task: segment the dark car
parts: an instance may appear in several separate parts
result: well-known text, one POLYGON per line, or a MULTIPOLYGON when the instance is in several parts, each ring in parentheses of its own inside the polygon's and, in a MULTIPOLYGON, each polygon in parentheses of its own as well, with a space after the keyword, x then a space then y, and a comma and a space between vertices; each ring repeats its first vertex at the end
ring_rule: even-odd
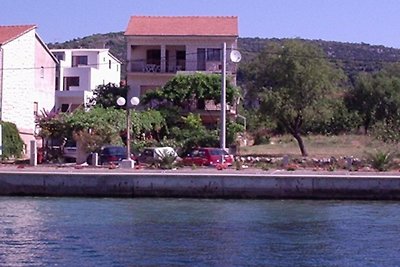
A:
POLYGON ((182 159, 184 165, 210 166, 214 166, 222 162, 228 165, 232 165, 234 160, 232 155, 228 154, 224 149, 218 148, 211 148, 207 147, 205 148, 201 148, 193 149, 187 156, 182 159))
MULTIPOLYGON (((102 147, 100 151, 98 156, 98 160, 100 165, 109 164, 118 164, 124 159, 126 159, 127 151, 126 147, 124 146, 108 145, 102 147)), ((92 162, 92 155, 89 155, 87 162, 90 163, 92 162)), ((136 160, 136 157, 133 155, 131 155, 131 159, 136 160)))

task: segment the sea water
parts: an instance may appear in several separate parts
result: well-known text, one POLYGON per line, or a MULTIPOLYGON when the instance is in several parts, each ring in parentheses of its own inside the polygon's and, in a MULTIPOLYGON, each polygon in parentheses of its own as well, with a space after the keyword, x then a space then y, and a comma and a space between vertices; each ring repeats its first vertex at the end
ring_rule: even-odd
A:
POLYGON ((233 200, 141 198, 137 199, 0 197, 0 266, 400 266, 400 203, 384 201, 323 201, 301 200, 233 200))

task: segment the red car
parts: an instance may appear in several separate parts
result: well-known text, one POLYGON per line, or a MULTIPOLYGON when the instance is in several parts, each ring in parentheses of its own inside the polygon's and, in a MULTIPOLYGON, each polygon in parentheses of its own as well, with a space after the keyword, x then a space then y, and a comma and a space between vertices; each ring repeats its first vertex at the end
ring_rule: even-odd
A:
POLYGON ((199 148, 191 151, 187 156, 182 159, 184 165, 188 165, 190 166, 194 165, 201 166, 214 166, 221 163, 221 159, 223 164, 224 163, 228 165, 232 165, 234 160, 232 155, 228 154, 224 149, 218 148, 199 148))

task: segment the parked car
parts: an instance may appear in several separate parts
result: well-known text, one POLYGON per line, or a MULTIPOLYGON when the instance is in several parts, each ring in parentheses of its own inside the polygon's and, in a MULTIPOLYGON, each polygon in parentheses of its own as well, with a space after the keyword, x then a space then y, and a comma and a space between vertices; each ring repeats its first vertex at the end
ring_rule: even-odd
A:
MULTIPOLYGON (((118 164, 124 159, 126 159, 127 151, 126 147, 124 146, 108 145, 101 147, 99 154, 98 152, 98 163, 99 165, 112 164, 118 164)), ((87 163, 90 164, 92 163, 92 155, 94 154, 90 154, 87 159, 87 163)), ((135 155, 131 154, 131 159, 136 161, 136 159, 135 155)))
POLYGON ((223 149, 217 148, 206 147, 204 148, 200 148, 194 149, 185 157, 183 157, 182 161, 184 165, 189 165, 189 166, 193 165, 202 166, 214 166, 221 163, 221 161, 229 166, 232 165, 234 160, 233 155, 231 155, 223 149))
POLYGON ((148 164, 150 165, 158 163, 166 156, 173 156, 175 161, 179 161, 179 159, 178 155, 175 150, 171 147, 148 147, 150 148, 145 148, 142 153, 141 152, 137 158, 138 163, 143 164, 148 164))
POLYGON ((62 151, 64 159, 68 162, 75 162, 77 157, 77 152, 76 141, 72 140, 67 140, 63 146, 63 147, 62 151))

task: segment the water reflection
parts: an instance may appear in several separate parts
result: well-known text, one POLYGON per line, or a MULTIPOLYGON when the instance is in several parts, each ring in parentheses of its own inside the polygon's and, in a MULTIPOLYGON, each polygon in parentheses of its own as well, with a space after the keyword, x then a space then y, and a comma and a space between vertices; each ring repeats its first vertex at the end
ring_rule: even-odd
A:
POLYGON ((68 198, 0 198, 0 266, 44 266, 48 265, 69 266, 121 266, 144 265, 157 266, 162 265, 185 266, 322 266, 393 266, 400 265, 399 247, 396 242, 400 237, 398 222, 400 218, 400 205, 396 202, 289 201, 273 200, 207 200, 185 199, 90 199, 68 198))

